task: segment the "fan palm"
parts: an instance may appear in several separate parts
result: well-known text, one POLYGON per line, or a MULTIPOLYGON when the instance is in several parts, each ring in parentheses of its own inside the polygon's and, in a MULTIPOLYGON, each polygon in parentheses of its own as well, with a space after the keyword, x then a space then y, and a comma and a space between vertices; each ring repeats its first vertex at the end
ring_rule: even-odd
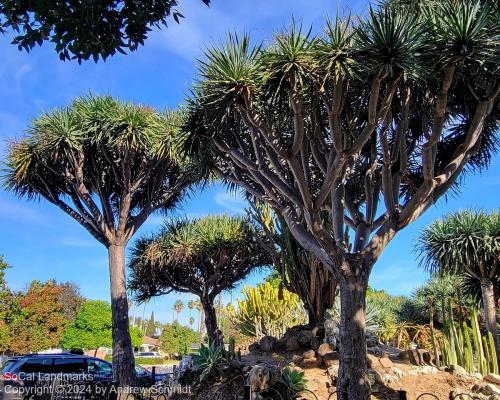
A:
MULTIPOLYGON (((497 332, 496 315, 495 284, 500 276, 500 213, 495 211, 490 214, 484 212, 464 211, 449 215, 442 219, 436 221, 423 230, 418 240, 418 250, 421 256, 422 262, 428 270, 434 273, 451 273, 469 277, 480 284, 483 309, 487 329, 495 339, 496 352, 500 357, 500 345, 497 332)), ((465 284, 471 281, 465 279, 465 284)))
POLYGON ((180 300, 176 300, 178 301, 175 301, 173 308, 176 314, 176 321, 178 321, 178 317, 179 315, 182 311, 184 307, 184 303, 180 300))
POLYGON ((209 341, 219 341, 216 313, 214 303, 217 296, 223 291, 233 288, 235 284, 255 269, 270 264, 270 259, 261 247, 261 241, 257 239, 255 229, 245 218, 223 216, 211 216, 193 220, 181 219, 168 222, 159 233, 152 237, 139 239, 132 250, 130 265, 131 273, 130 286, 140 302, 147 299, 174 291, 193 294, 199 298, 204 316, 209 341))

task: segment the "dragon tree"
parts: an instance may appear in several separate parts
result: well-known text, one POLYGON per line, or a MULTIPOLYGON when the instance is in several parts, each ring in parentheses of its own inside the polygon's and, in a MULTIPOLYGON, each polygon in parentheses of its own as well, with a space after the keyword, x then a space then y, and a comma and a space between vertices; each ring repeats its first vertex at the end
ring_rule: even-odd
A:
POLYGON ((235 284, 244 278, 256 268, 268 266, 271 262, 270 258, 263 249, 254 226, 244 218, 223 215, 219 216, 210 216, 193 220, 181 219, 168 222, 159 233, 150 237, 137 240, 132 250, 130 262, 131 275, 129 285, 139 301, 147 300, 153 297, 174 292, 195 294, 199 299, 203 309, 205 326, 210 342, 220 342, 222 338, 218 333, 216 310, 214 304, 216 298, 222 291, 234 288, 235 284))
POLYGON ((336 18, 327 22, 325 32, 317 36, 294 23, 289 30, 278 33, 270 44, 252 44, 248 36, 229 35, 227 41, 207 50, 198 68, 199 77, 189 100, 189 119, 185 127, 189 137, 186 146, 210 166, 213 173, 225 181, 242 188, 252 197, 268 204, 281 215, 295 239, 329 269, 339 284, 341 301, 339 399, 366 400, 370 391, 366 360, 365 299, 368 280, 374 264, 395 235, 418 218, 450 190, 456 190, 465 171, 486 167, 496 149, 499 112, 498 104, 500 51, 498 5, 487 1, 445 1, 393 2, 371 9, 365 18, 336 18))
POLYGON ((108 252, 111 293, 113 350, 113 375, 122 385, 131 384, 135 381, 134 361, 129 330, 128 308, 125 273, 125 247, 132 237, 152 213, 160 209, 165 210, 173 208, 187 189, 197 178, 196 170, 184 159, 178 157, 175 151, 179 129, 180 115, 172 112, 160 114, 152 109, 118 101, 108 97, 86 97, 77 99, 68 106, 45 114, 33 121, 25 137, 12 143, 7 158, 4 186, 18 195, 33 200, 42 198, 62 210, 86 229, 94 238, 105 246, 108 252))

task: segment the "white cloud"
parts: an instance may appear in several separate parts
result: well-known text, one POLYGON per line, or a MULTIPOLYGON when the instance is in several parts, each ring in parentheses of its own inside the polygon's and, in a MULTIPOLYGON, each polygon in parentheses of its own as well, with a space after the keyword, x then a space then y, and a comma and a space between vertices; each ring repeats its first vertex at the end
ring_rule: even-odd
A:
POLYGON ((18 221, 23 221, 31 223, 39 223, 44 221, 43 215, 37 212, 31 208, 18 203, 7 201, 3 199, 0 199, 0 218, 18 221))
POLYGON ((249 206, 241 196, 226 192, 220 192, 215 195, 214 199, 215 203, 223 207, 229 211, 240 214, 245 213, 245 209, 249 206))

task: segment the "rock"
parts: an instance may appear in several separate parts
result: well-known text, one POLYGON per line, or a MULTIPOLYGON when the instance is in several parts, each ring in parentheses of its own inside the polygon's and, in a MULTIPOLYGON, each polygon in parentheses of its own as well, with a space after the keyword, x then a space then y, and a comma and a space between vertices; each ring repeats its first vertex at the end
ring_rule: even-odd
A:
POLYGON ((322 343, 322 339, 318 337, 314 336, 313 336, 310 342, 311 349, 318 350, 322 343))
POLYGON ((367 354, 367 361, 368 367, 373 369, 374 368, 381 367, 380 361, 379 361, 378 357, 375 356, 371 354, 367 354))
POLYGON ((317 358, 315 357, 311 357, 313 358, 303 359, 301 364, 303 368, 316 368, 319 366, 319 362, 317 358))
POLYGON ((334 383, 335 383, 337 378, 338 378, 339 369, 339 365, 333 365, 327 368, 327 374, 331 379, 333 384, 334 383))
POLYGON ((296 337, 291 336, 286 339, 285 345, 285 349, 288 351, 296 351, 300 349, 300 344, 297 339, 296 337))
POLYGON ((319 386, 318 382, 314 380, 311 380, 307 382, 307 389, 313 392, 317 392, 319 390, 319 386))
POLYGON ((309 350, 305 352, 304 352, 302 357, 303 357, 304 360, 311 359, 316 357, 316 354, 314 350, 309 350))
POLYGON ((323 360, 326 367, 329 367, 334 365, 337 360, 338 362, 339 358, 339 353, 335 351, 333 352, 327 353, 323 356, 323 360))
POLYGON ((492 373, 490 373, 483 378, 484 380, 484 381, 498 385, 500 385, 500 375, 492 373))
POLYGON ((432 365, 434 364, 435 357, 432 353, 426 350, 420 349, 410 349, 399 353, 399 359, 403 361, 417 366, 432 365))
POLYGON ((500 395, 500 388, 499 388, 493 384, 489 383, 484 383, 484 382, 474 386, 472 390, 478 393, 480 393, 486 396, 491 396, 495 395, 496 396, 500 395))
POLYGON ((309 345, 311 340, 313 337, 311 330, 301 330, 297 336, 297 338, 298 342, 302 345, 309 345))
POLYGON ((265 351, 266 352, 271 352, 277 343, 277 339, 275 337, 271 336, 264 336, 259 342, 261 350, 265 351))
POLYGON ((391 370, 392 373, 400 379, 405 376, 406 376, 406 373, 400 369, 396 367, 392 367, 391 370))
POLYGON ((448 366, 448 370, 454 374, 454 375, 461 376, 467 376, 468 374, 468 372, 462 367, 456 364, 455 364, 448 366))
POLYGON ((250 352, 252 352, 260 350, 260 346, 259 343, 254 343, 250 344, 248 348, 250 352))
POLYGON ((311 332, 314 337, 318 336, 318 335, 320 328, 321 327, 318 326, 314 327, 311 331, 311 332))
POLYGON ((483 376, 478 372, 475 372, 470 374, 471 377, 477 380, 483 380, 483 376))
POLYGON ((329 343, 324 343, 320 345, 318 349, 318 354, 320 357, 324 357, 325 354, 330 353, 336 350, 336 347, 333 345, 329 343))
POLYGON ((393 366, 393 364, 391 360, 387 357, 383 357, 379 359, 379 363, 385 368, 392 368, 393 366))
POLYGON ((301 361, 302 361, 302 357, 298 355, 294 354, 292 357, 292 361, 293 363, 297 363, 301 361))
POLYGON ((376 347, 380 345, 380 342, 377 336, 374 334, 370 332, 367 332, 366 335, 366 344, 368 348, 372 347, 376 347))
POLYGON ((368 369, 368 373, 369 379, 371 383, 385 384, 384 378, 382 374, 378 371, 372 368, 370 369, 368 369))

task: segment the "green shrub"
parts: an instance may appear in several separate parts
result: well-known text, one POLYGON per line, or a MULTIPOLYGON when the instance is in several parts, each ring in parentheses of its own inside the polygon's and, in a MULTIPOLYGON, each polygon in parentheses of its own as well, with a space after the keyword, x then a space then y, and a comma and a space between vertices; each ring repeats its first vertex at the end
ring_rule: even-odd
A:
POLYGON ((189 327, 181 325, 176 321, 172 324, 166 324, 163 329, 160 338, 160 346, 163 351, 173 356, 181 357, 190 353, 191 344, 200 342, 199 334, 189 327))

